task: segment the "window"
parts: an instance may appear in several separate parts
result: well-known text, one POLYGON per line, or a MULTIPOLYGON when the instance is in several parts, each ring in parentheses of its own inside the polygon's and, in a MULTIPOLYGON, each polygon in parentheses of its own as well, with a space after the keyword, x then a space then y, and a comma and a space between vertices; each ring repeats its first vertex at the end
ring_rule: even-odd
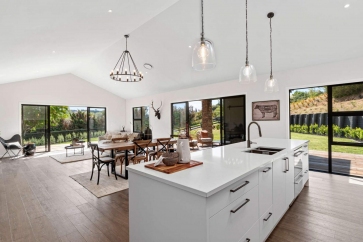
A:
POLYGON ((144 132, 147 127, 149 127, 149 108, 145 106, 141 107, 134 107, 133 110, 133 132, 138 133, 144 132))

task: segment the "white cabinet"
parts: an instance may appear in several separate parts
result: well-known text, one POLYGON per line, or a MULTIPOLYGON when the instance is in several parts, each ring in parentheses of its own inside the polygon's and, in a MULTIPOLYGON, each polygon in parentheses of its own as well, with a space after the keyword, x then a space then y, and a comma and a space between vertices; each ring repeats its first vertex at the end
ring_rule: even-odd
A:
POLYGON ((259 181, 259 217, 260 217, 271 207, 272 203, 272 194, 273 190, 272 186, 273 182, 273 170, 272 163, 269 164, 259 169, 258 173, 259 181))
POLYGON ((273 207, 272 205, 260 219, 259 224, 260 222, 260 241, 265 241, 271 232, 274 227, 275 223, 274 216, 275 218, 275 215, 273 211, 273 207))
POLYGON ((302 170, 303 180, 303 184, 307 183, 306 182, 309 178, 309 153, 308 146, 306 143, 303 147, 304 153, 303 151, 302 162, 302 170))
POLYGON ((274 221, 277 223, 286 211, 286 180, 285 176, 286 166, 285 161, 282 156, 281 158, 279 158, 273 162, 273 199, 274 221))
POLYGON ((236 200, 219 212, 209 219, 209 241, 212 242, 235 242, 239 241, 242 237, 252 226, 258 219, 258 186, 255 186, 254 188, 236 200))
POLYGON ((293 201, 295 196, 293 195, 295 194, 294 189, 294 159, 293 152, 292 152, 288 154, 287 159, 285 162, 287 165, 286 173, 285 177, 286 191, 286 205, 289 206, 293 201))
POLYGON ((256 221, 256 222, 248 232, 244 235, 243 235, 242 239, 237 242, 259 242, 260 240, 260 238, 259 221, 256 221))

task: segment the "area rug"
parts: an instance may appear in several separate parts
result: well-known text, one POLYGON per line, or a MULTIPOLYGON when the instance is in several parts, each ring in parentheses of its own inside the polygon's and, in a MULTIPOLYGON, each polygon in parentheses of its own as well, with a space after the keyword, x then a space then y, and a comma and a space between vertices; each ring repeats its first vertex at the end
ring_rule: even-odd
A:
POLYGON ((98 174, 96 169, 95 169, 92 180, 90 180, 91 174, 91 172, 88 172, 69 176, 81 185, 98 198, 112 194, 129 188, 129 186, 128 181, 120 177, 116 180, 114 174, 110 173, 110 177, 108 177, 106 168, 102 170, 100 176, 100 181, 98 186, 97 184, 97 180, 98 174))
MULTIPOLYGON (((92 156, 91 151, 84 151, 84 155, 76 154, 77 155, 70 154, 71 156, 66 157, 66 153, 59 154, 50 156, 50 157, 63 164, 66 163, 76 162, 79 161, 92 159, 92 156)), ((101 156, 106 156, 109 154, 103 153, 105 154, 101 156)))

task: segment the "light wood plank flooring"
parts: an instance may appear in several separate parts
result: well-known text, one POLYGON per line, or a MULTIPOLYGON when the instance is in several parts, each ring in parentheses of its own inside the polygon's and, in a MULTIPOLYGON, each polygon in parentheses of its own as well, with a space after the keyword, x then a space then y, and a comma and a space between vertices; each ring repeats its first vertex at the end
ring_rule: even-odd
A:
MULTIPOLYGON (((68 176, 89 171, 91 167, 90 161, 82 161, 63 165, 48 157, 23 160, 4 160, 0 165, 0 241, 129 241, 128 226, 128 189, 120 192, 98 199, 68 176)), ((363 181, 355 178, 311 172, 310 187, 304 189, 294 204, 280 222, 269 238, 268 242, 301 241, 363 241, 363 181)))

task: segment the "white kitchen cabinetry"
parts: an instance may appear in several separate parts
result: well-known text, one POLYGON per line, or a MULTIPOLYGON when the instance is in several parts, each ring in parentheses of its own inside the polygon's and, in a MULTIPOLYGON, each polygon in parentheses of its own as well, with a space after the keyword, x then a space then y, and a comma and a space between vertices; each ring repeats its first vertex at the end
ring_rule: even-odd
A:
POLYGON ((244 235, 243 235, 241 240, 237 242, 259 242, 260 240, 259 220, 258 222, 257 220, 255 223, 249 231, 244 235))
POLYGON ((276 159, 273 163, 273 214, 273 218, 276 224, 279 221, 284 214, 287 208, 286 203, 286 166, 287 168, 286 163, 285 156, 276 159))
POLYGON ((273 210, 273 206, 271 206, 267 211, 260 219, 259 224, 260 222, 260 239, 261 241, 265 241, 273 229, 275 225, 275 221, 274 219, 275 215, 273 210))
POLYGON ((309 178, 309 154, 308 145, 306 144, 304 144, 303 148, 304 152, 302 158, 302 165, 303 185, 305 185, 305 184, 309 178))
POLYGON ((271 206, 273 201, 272 202, 273 186, 273 165, 274 164, 270 163, 268 165, 263 167, 259 169, 258 173, 259 181, 259 217, 263 216, 271 206))
POLYGON ((285 178, 286 190, 286 205, 289 206, 293 201, 295 196, 293 195, 295 194, 294 189, 295 188, 294 183, 294 159, 293 152, 290 152, 287 157, 288 159, 284 161, 287 162, 287 169, 285 178))

